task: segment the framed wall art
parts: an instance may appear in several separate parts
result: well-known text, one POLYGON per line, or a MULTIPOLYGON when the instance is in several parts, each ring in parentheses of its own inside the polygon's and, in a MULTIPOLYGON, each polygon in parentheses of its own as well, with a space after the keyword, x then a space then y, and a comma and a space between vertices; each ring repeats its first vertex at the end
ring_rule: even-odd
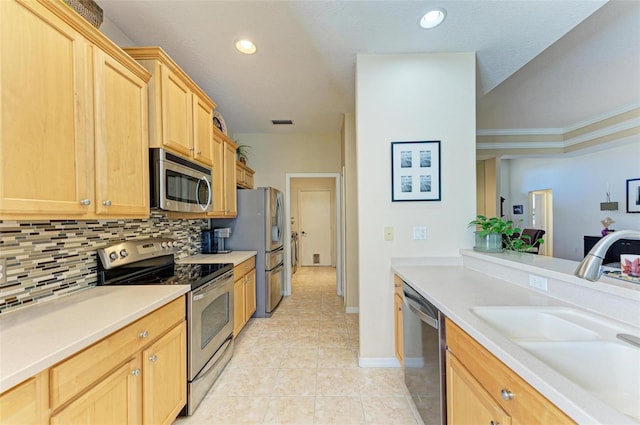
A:
POLYGON ((392 201, 441 201, 441 164, 440 141, 417 141, 413 142, 391 142, 392 172, 392 201))
POLYGON ((640 213, 640 178, 626 180, 626 194, 627 198, 626 205, 626 213, 640 213))

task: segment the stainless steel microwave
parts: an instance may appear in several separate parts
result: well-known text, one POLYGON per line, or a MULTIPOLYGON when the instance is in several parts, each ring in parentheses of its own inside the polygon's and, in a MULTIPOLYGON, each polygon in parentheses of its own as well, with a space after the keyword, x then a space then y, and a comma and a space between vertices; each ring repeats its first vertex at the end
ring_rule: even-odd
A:
POLYGON ((171 211, 201 213, 213 210, 212 177, 212 170, 189 160, 173 154, 163 149, 153 148, 150 151, 150 177, 151 207, 171 211))

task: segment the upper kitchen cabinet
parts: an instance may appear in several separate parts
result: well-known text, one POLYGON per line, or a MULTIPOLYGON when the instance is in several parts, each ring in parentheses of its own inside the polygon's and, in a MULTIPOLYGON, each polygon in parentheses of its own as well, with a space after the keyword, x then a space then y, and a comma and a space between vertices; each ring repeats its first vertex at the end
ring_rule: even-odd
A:
POLYGON ((148 72, 75 12, 60 1, 15 1, 0 1, 0 90, 1 96, 0 149, 0 219, 145 217, 149 215, 147 96, 146 82, 151 78, 148 72))
POLYGON ((160 47, 132 47, 123 49, 150 72, 152 76, 149 86, 149 139, 150 147, 167 149, 177 154, 194 160, 210 167, 214 164, 211 140, 212 135, 211 128, 215 104, 160 47))
POLYGON ((237 216, 236 172, 236 152, 237 146, 235 142, 225 135, 212 125, 214 162, 213 169, 213 211, 207 214, 211 217, 221 218, 237 216))

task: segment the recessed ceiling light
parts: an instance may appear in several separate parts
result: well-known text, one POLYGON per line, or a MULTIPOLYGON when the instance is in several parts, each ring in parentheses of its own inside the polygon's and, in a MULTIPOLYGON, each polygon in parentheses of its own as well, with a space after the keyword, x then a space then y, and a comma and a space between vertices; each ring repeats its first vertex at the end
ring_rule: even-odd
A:
POLYGON ((254 43, 247 39, 240 39, 242 40, 238 40, 235 44, 236 49, 240 52, 247 55, 254 54, 257 50, 257 49, 254 43))
POLYGON ((420 26, 425 29, 431 29, 436 27, 441 24, 444 20, 446 16, 446 10, 442 8, 437 8, 432 10, 431 10, 424 14, 420 21, 420 26))

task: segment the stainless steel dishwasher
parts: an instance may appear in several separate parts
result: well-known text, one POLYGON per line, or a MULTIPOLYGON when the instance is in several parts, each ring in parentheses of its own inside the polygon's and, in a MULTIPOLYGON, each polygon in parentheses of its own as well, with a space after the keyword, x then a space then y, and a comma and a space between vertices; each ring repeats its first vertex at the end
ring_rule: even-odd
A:
POLYGON ((403 282, 403 325, 404 375, 405 383, 422 418, 425 425, 446 425, 446 391, 445 342, 444 315, 432 304, 405 282, 403 282))

